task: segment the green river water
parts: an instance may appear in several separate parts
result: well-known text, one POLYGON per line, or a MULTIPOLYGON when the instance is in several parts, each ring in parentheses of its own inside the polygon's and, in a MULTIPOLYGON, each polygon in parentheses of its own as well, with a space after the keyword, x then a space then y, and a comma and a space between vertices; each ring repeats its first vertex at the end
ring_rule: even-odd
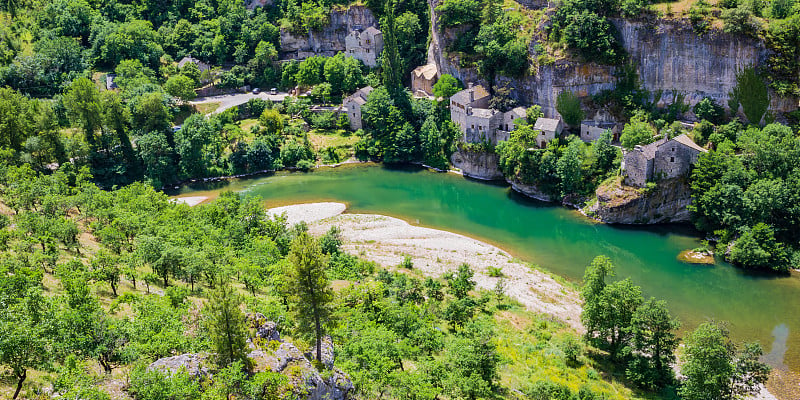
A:
POLYGON ((318 170, 312 173, 285 173, 224 183, 187 186, 177 192, 182 195, 212 195, 221 190, 239 191, 263 198, 267 206, 324 201, 346 202, 350 213, 371 213, 397 216, 412 223, 461 233, 497 245, 519 258, 576 282, 580 282, 585 266, 597 255, 608 255, 617 267, 617 278, 630 277, 647 295, 666 300, 672 312, 682 321, 684 329, 692 329, 700 322, 711 319, 728 321, 734 337, 740 340, 759 340, 763 345, 767 361, 775 367, 800 371, 800 281, 798 277, 747 274, 720 261, 715 266, 695 266, 682 263, 676 257, 680 251, 697 247, 700 243, 696 233, 685 227, 619 227, 595 223, 573 210, 528 199, 503 186, 469 180, 454 174, 436 173, 418 169, 389 169, 377 166, 356 165, 318 170))

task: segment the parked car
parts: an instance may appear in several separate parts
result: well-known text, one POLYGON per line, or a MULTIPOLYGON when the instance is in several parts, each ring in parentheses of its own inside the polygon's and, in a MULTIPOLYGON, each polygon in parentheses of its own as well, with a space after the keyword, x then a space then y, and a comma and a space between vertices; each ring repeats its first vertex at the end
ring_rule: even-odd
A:
POLYGON ((259 88, 255 88, 252 90, 252 94, 256 94, 256 95, 260 93, 260 89, 259 88))
POLYGON ((270 93, 270 94, 275 95, 277 94, 277 90, 276 88, 271 88, 270 93))

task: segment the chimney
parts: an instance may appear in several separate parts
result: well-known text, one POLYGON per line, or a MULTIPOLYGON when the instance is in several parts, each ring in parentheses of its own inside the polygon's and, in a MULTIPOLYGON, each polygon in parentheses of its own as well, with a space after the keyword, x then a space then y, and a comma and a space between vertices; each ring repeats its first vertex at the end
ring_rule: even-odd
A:
POLYGON ((470 82, 469 93, 469 100, 470 104, 474 102, 474 88, 473 90, 472 85, 470 82))

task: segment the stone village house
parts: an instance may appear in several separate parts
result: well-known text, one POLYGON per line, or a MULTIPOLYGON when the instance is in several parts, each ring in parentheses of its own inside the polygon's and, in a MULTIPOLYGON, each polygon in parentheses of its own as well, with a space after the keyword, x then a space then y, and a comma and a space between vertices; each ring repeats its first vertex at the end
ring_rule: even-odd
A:
POLYGON ((682 134, 670 140, 665 138, 644 146, 637 145, 634 149, 625 153, 622 167, 623 169, 624 181, 626 185, 637 187, 645 187, 648 181, 686 176, 689 172, 692 165, 697 161, 699 154, 707 151, 693 142, 687 135, 682 134))
POLYGON ((420 66, 414 69, 411 74, 411 89, 414 96, 423 97, 429 97, 433 96, 433 87, 438 79, 438 70, 436 64, 431 63, 426 65, 420 66))
POLYGON ((477 143, 486 140, 495 145, 499 142, 509 139, 510 133, 514 128, 514 120, 526 117, 526 110, 522 107, 518 107, 504 113, 489 107, 490 94, 481 85, 473 86, 470 82, 467 89, 458 92, 450 98, 450 105, 451 119, 459 128, 463 135, 462 140, 468 143, 477 143))
POLYGON ((378 60, 383 48, 383 39, 381 31, 374 27, 369 27, 363 30, 357 28, 345 37, 345 55, 360 60, 368 67, 376 67, 378 60))
POLYGON ((355 131, 363 128, 361 107, 366 103, 368 95, 372 92, 373 88, 370 86, 366 86, 366 87, 359 89, 354 93, 344 99, 343 104, 346 110, 346 113, 350 123, 351 130, 355 131))
POLYGON ((541 132, 536 138, 537 143, 540 148, 544 148, 552 140, 560 136, 564 127, 563 123, 560 119, 546 118, 541 117, 537 119, 534 125, 533 129, 541 132))

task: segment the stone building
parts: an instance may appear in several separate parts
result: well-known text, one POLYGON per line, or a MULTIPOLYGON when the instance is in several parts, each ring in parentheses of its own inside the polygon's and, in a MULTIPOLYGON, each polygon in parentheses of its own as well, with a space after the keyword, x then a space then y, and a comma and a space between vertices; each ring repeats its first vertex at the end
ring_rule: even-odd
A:
POLYGON ((513 120, 525 116, 525 108, 518 107, 505 113, 495 109, 489 108, 490 95, 482 86, 469 84, 467 89, 458 92, 450 98, 450 105, 451 119, 459 128, 463 135, 462 141, 469 143, 474 143, 486 141, 496 144, 500 141, 508 140, 510 131, 514 129, 513 120))
POLYGON ((699 154, 707 151, 693 142, 687 135, 683 134, 670 140, 665 138, 644 146, 637 145, 634 149, 625 153, 622 167, 626 185, 638 187, 644 187, 648 181, 674 178, 688 175, 691 167, 697 160, 699 154))
POLYGON ((203 72, 211 69, 210 65, 203 62, 198 59, 194 58, 189 54, 181 59, 178 63, 178 68, 182 69, 187 63, 192 63, 196 64, 200 72, 203 72))
POLYGON ((411 74, 411 86, 412 92, 415 96, 424 97, 433 96, 433 87, 438 79, 438 70, 436 64, 431 63, 423 66, 420 66, 414 69, 411 74))
POLYGON ((538 118, 535 123, 533 129, 541 132, 537 138, 538 147, 545 148, 549 142, 560 135, 563 130, 563 124, 560 119, 546 118, 538 118))
POLYGON ((613 135, 616 125, 614 122, 597 122, 592 120, 588 120, 582 122, 580 126, 580 139, 586 142, 592 142, 596 140, 606 131, 612 131, 613 135))
POLYGON ((350 123, 351 130, 355 131, 363 128, 362 117, 362 106, 366 103, 368 96, 373 90, 372 86, 367 86, 358 90, 354 93, 343 100, 343 105, 346 109, 346 113, 350 123))
POLYGON ((381 31, 374 27, 369 27, 363 30, 355 29, 345 38, 345 54, 362 61, 366 66, 373 67, 377 67, 377 62, 383 48, 383 39, 381 31))

